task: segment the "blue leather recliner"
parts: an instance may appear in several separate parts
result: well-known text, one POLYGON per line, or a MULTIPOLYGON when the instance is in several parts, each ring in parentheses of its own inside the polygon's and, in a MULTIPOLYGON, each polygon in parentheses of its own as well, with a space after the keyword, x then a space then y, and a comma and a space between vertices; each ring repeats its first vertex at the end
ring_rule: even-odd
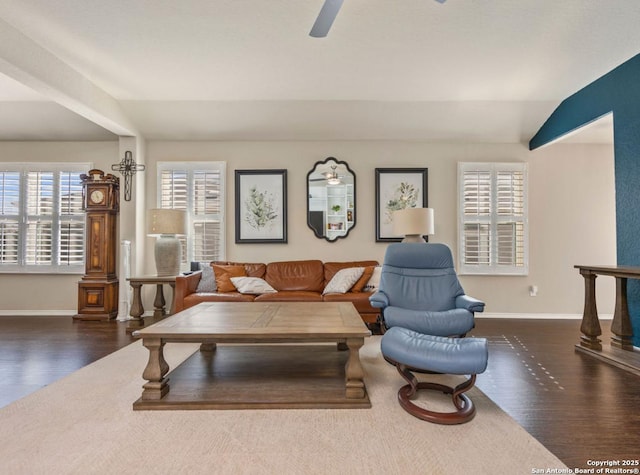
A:
POLYGON ((471 400, 465 393, 474 386, 477 374, 482 372, 487 368, 488 354, 487 340, 483 338, 454 338, 463 336, 474 327, 474 313, 484 311, 484 302, 467 296, 457 278, 450 249, 445 244, 421 243, 398 243, 388 246, 384 259, 379 290, 369 298, 372 306, 382 309, 381 316, 381 326, 384 333, 381 343, 381 351, 386 360, 395 366, 407 383, 398 392, 399 404, 410 414, 421 419, 440 424, 459 424, 467 422, 475 416, 475 408, 471 400), (436 412, 412 403, 420 389, 440 391, 451 395, 455 412, 436 412), (470 378, 454 387, 427 381, 419 381, 413 372, 431 372, 461 375, 469 374, 470 378))
POLYGON ((388 246, 382 268, 379 290, 370 297, 371 306, 381 309, 382 324, 387 328, 398 326, 413 330, 419 333, 438 336, 463 336, 474 327, 474 313, 484 311, 484 302, 465 295, 464 291, 458 280, 454 267, 451 251, 446 245, 438 243, 395 243, 388 246))

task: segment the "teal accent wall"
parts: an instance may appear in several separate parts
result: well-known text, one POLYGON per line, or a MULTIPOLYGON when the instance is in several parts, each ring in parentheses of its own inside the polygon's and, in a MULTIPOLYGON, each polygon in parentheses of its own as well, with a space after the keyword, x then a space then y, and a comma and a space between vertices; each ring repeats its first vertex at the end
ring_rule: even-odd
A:
MULTIPOLYGON (((531 140, 529 144, 530 151, 543 146, 609 113, 613 111, 616 206, 616 227, 617 265, 640 266, 640 54, 632 58, 563 101, 531 140)), ((633 344, 640 348, 640 280, 628 280, 628 302, 633 328, 633 344)))

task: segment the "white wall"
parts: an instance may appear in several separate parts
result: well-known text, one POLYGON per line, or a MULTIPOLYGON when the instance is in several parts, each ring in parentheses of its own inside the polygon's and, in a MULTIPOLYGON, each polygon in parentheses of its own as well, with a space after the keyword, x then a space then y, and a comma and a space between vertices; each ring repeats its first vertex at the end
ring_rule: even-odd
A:
MULTIPOLYGON (((387 244, 375 242, 375 168, 392 167, 425 167, 429 169, 429 206, 435 208, 436 232, 430 241, 447 243, 456 254, 457 233, 456 200, 457 161, 524 161, 529 163, 530 215, 530 275, 523 277, 496 277, 462 276, 461 281, 467 293, 487 301, 487 312, 580 314, 583 306, 583 280, 573 265, 578 264, 615 264, 615 233, 613 149, 606 145, 556 145, 532 152, 520 144, 441 144, 393 142, 152 142, 148 144, 147 156, 148 174, 147 200, 150 207, 156 200, 155 174, 157 161, 192 160, 227 161, 227 258, 231 260, 267 262, 281 260, 316 258, 323 260, 383 259, 387 244), (234 244, 234 170, 250 168, 288 168, 288 244, 234 244), (346 161, 357 176, 357 224, 346 239, 331 243, 315 238, 306 223, 306 175, 316 162, 329 156, 346 161), (531 298, 528 291, 530 285, 538 285, 540 295, 531 298)), ((613 312, 614 292, 613 279, 600 278, 598 282, 598 305, 603 314, 613 312)), ((146 271, 153 272, 153 260, 148 258, 146 271)))
MULTIPOLYGON (((612 146, 599 145, 559 144, 531 152, 521 144, 438 144, 398 142, 171 142, 149 141, 146 150, 146 171, 136 177, 134 197, 143 198, 139 179, 143 176, 147 184, 145 195, 148 209, 156 204, 156 165, 157 161, 194 160, 227 161, 227 258, 231 260, 268 262, 279 260, 316 258, 326 260, 377 259, 382 262, 387 244, 375 242, 375 201, 374 170, 379 167, 425 167, 429 169, 429 206, 436 209, 436 233, 430 241, 447 243, 456 254, 456 186, 458 161, 526 161, 529 165, 530 231, 530 275, 522 277, 495 277, 461 276, 462 283, 468 294, 485 300, 490 313, 533 313, 580 314, 583 306, 583 280, 573 265, 578 264, 615 264, 615 230, 613 156, 612 146), (234 170, 252 168, 288 168, 288 245, 234 244, 234 170), (357 224, 346 239, 331 243, 316 238, 306 224, 306 175, 316 162, 329 156, 348 162, 357 177, 357 224), (528 287, 535 284, 540 288, 538 297, 529 297, 528 287)), ((77 303, 77 282, 81 276, 0 275, 0 310, 75 310, 77 303), (34 299, 34 288, 39 289, 34 299)), ((118 142, 55 143, 0 142, 0 161, 92 161, 95 167, 106 170, 119 160, 118 142)), ((602 314, 613 313, 614 280, 602 277, 598 279, 598 308, 602 314)), ((143 273, 154 274, 153 240, 138 231, 144 241, 143 273)), ((145 292, 145 309, 152 309, 152 294, 145 292)))

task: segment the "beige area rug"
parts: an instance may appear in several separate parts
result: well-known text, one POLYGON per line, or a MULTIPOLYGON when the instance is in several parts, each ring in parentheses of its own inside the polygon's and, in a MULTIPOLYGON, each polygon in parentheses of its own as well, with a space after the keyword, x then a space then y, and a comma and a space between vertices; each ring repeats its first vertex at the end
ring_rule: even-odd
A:
MULTIPOLYGON (((14 474, 104 474, 108 473, 123 474, 405 474, 531 474, 533 468, 565 468, 561 462, 475 387, 469 394, 477 406, 477 415, 470 423, 456 426, 440 426, 418 420, 402 410, 396 400, 397 389, 405 383, 393 368, 380 355, 380 337, 370 337, 360 352, 366 375, 365 380, 373 407, 368 409, 173 411, 132 411, 132 403, 141 395, 142 373, 149 352, 137 342, 76 372, 61 380, 0 410, 0 472, 14 474)), ((198 350, 195 344, 166 344, 166 358, 172 368, 198 350)))

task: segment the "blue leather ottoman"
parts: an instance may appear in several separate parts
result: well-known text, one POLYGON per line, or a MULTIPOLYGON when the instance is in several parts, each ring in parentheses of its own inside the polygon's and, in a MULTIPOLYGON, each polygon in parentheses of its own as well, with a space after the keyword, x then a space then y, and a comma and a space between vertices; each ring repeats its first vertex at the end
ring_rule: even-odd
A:
POLYGON ((381 351, 386 360, 395 365, 402 377, 409 383, 398 390, 399 403, 407 412, 423 420, 441 424, 458 424, 467 422, 475 416, 475 408, 469 397, 464 393, 474 386, 477 374, 485 371, 488 359, 488 349, 487 340, 483 338, 451 338, 424 334, 400 327, 392 327, 382 336, 381 351), (411 401, 420 389, 438 390, 451 395, 457 411, 444 413, 431 411, 416 405, 411 401), (413 372, 470 375, 470 379, 453 388, 445 385, 429 382, 418 382, 413 372))

